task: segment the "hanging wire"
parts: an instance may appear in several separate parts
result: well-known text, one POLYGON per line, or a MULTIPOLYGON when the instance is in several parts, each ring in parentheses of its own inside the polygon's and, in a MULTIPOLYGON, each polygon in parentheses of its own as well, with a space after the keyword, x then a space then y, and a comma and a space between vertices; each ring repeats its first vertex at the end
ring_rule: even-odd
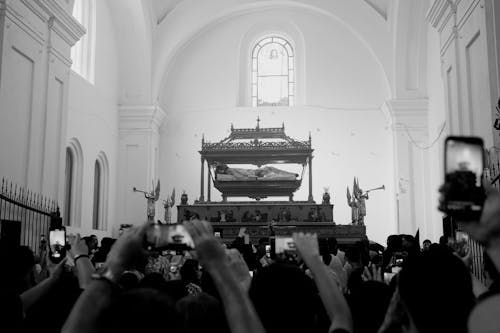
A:
POLYGON ((441 137, 444 132, 446 125, 446 120, 441 127, 441 128, 436 138, 430 144, 426 146, 422 146, 417 143, 413 138, 410 133, 407 126, 403 125, 404 130, 409 140, 413 145, 419 149, 423 150, 427 150, 434 146, 438 141, 441 137))

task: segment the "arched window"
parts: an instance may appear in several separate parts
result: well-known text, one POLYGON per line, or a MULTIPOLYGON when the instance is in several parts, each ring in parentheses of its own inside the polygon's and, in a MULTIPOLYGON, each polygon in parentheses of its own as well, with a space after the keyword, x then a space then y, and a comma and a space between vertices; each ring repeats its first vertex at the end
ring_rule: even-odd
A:
POLYGON ((86 34, 71 48, 72 69, 77 73, 89 81, 93 83, 94 79, 95 49, 96 11, 96 4, 95 0, 75 0, 73 11, 73 15, 78 22, 86 29, 86 34))
POLYGON ((81 146, 76 138, 72 138, 69 143, 66 149, 65 187, 65 195, 63 219, 64 224, 68 226, 80 226, 82 181, 83 156, 81 146))
POLYGON ((292 45, 285 39, 278 36, 270 36, 262 39, 255 44, 252 53, 252 107, 269 106, 293 106, 295 101, 294 98, 294 55, 292 45))
POLYGON ((106 157, 103 152, 101 152, 95 162, 94 167, 94 176, 93 209, 93 216, 92 223, 93 229, 98 230, 107 230, 107 215, 108 183, 108 165, 106 157))
POLYGON ((71 218, 73 206, 72 197, 74 190, 73 191, 74 181, 74 157, 73 153, 69 147, 66 150, 66 157, 65 180, 65 204, 63 216, 64 225, 68 226, 72 224, 71 218))

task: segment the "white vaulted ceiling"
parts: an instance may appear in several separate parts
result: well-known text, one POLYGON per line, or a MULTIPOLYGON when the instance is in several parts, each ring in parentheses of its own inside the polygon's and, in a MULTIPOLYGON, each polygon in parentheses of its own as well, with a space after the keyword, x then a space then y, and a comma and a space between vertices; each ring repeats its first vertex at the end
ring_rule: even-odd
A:
POLYGON ((380 14, 383 18, 387 20, 388 13, 391 5, 394 2, 390 0, 365 0, 372 8, 380 14))
POLYGON ((161 24, 161 23, 168 15, 171 11, 175 9, 177 5, 183 1, 184 0, 150 0, 152 8, 154 15, 155 24, 161 24))

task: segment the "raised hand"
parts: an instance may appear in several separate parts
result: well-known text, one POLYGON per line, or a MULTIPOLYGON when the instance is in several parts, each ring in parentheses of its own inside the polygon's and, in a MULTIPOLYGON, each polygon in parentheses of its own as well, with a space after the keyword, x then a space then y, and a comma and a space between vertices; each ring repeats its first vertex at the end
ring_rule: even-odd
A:
POLYGON ((56 264, 51 261, 49 257, 49 253, 47 250, 46 255, 46 260, 45 258, 47 271, 49 272, 49 278, 55 279, 59 279, 64 271, 64 266, 67 260, 67 257, 62 260, 58 263, 56 264))
POLYGON ((301 232, 299 233, 293 233, 293 237, 296 248, 299 254, 304 261, 308 267, 313 259, 319 258, 319 248, 318 244, 317 235, 308 233, 305 234, 301 232))
POLYGON ((88 247, 86 243, 82 238, 81 240, 80 234, 73 235, 71 234, 69 235, 68 236, 68 240, 71 247, 69 251, 70 255, 74 258, 80 255, 88 255, 88 247))
POLYGON ((234 272, 236 278, 240 283, 245 291, 249 290, 251 282, 251 278, 248 267, 241 254, 238 250, 234 249, 227 249, 226 252, 227 258, 229 265, 230 269, 234 272))
POLYGON ((362 276, 363 281, 371 281, 384 282, 382 271, 381 267, 376 267, 378 266, 372 264, 370 268, 365 266, 364 269, 362 276))
POLYGON ((144 248, 144 239, 146 231, 152 224, 147 223, 139 227, 130 228, 119 238, 112 247, 108 255, 105 265, 107 267, 111 270, 118 276, 126 270, 138 262, 139 259, 146 256, 147 252, 144 248))
POLYGON ((201 263, 208 269, 213 269, 221 265, 226 263, 226 255, 224 247, 221 244, 213 235, 212 229, 209 223, 205 221, 193 220, 185 223, 184 225, 191 236, 195 245, 196 252, 201 263))

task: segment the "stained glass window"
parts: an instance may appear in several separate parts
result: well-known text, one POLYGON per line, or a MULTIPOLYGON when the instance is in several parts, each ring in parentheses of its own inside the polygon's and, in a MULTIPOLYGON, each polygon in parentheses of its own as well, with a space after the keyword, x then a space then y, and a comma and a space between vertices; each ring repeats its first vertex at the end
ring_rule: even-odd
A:
POLYGON ((264 38, 257 42, 252 51, 252 107, 269 106, 293 106, 295 101, 294 98, 294 58, 293 49, 290 43, 284 38, 277 36, 270 36, 264 38))

